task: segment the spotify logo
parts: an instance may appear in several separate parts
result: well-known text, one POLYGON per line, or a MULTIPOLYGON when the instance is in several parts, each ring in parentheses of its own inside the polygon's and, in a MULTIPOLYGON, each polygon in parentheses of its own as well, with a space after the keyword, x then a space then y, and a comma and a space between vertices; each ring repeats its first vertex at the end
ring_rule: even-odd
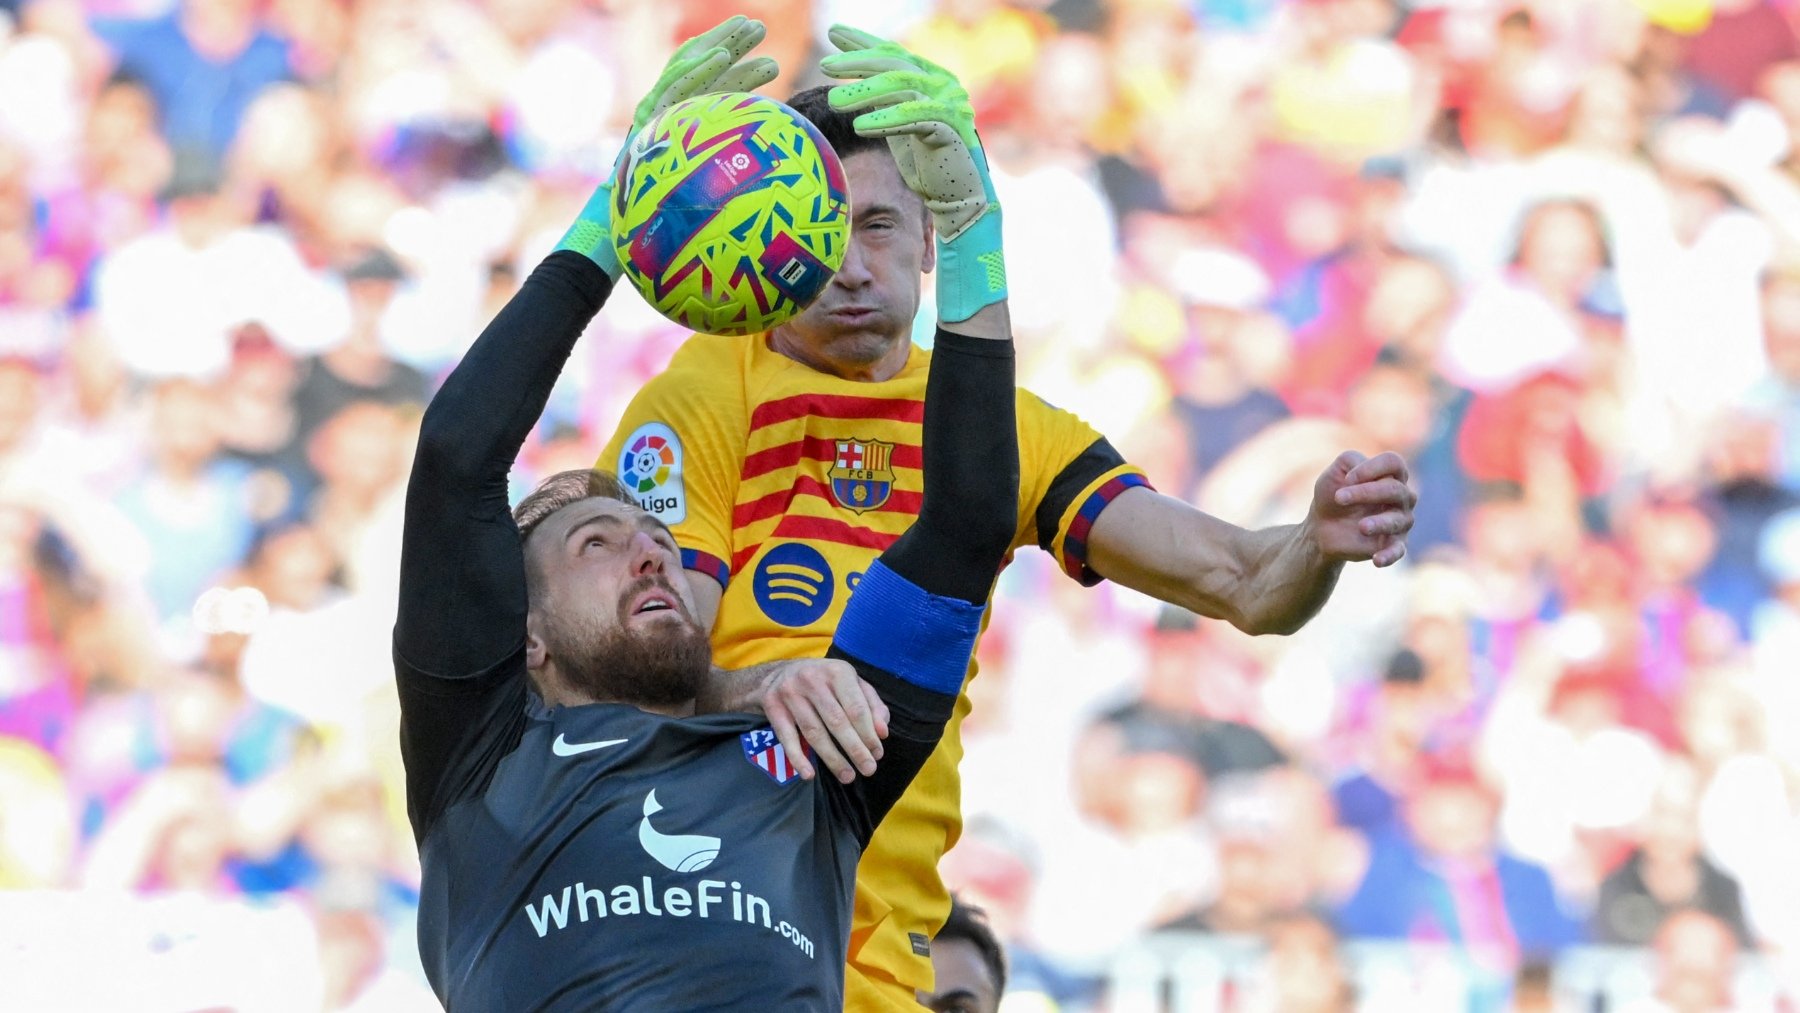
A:
POLYGON ((835 593, 833 573, 823 555, 815 549, 802 543, 782 543, 769 550, 762 558, 753 576, 753 592, 758 605, 769 618, 784 626, 801 627, 810 625, 824 616, 830 608, 835 593))

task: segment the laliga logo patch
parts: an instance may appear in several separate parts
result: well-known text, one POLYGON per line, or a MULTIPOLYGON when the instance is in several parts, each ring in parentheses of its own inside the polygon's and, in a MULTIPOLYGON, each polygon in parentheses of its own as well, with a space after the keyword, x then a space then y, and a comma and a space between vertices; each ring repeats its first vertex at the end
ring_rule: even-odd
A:
POLYGON ((869 440, 837 440, 833 467, 829 471, 833 495, 839 504, 858 514, 881 507, 890 498, 894 476, 890 464, 895 444, 869 440))
POLYGON ((835 592, 835 578, 829 565, 820 552, 804 543, 783 543, 772 548, 762 558, 753 576, 753 594, 759 606, 768 617, 782 625, 796 628, 809 626, 824 616, 831 606, 835 592))
POLYGON ((649 422, 634 430, 624 442, 617 465, 617 473, 622 483, 636 498, 640 507, 672 526, 686 519, 686 506, 682 464, 683 447, 680 439, 671 427, 659 422, 649 422))
POLYGON ((639 841, 644 850, 666 868, 679 872, 696 872, 709 866, 720 853, 721 838, 705 835, 673 835, 660 832, 651 825, 650 817, 664 809, 657 799, 653 788, 646 796, 642 808, 643 816, 639 825, 639 841))
POLYGON ((752 167, 752 160, 746 152, 740 150, 729 156, 715 157, 714 162, 727 177, 733 185, 737 184, 741 175, 752 167))

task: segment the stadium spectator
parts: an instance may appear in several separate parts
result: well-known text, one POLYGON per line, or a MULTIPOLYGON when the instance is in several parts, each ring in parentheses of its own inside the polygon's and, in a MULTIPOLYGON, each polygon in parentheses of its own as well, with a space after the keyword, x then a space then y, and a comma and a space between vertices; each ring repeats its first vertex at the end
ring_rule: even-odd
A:
POLYGON ((1247 1013, 1352 1013, 1357 1007, 1357 991, 1340 949, 1339 938, 1328 920, 1316 914, 1304 911, 1284 915, 1266 929, 1267 953, 1248 986, 1240 1008, 1247 1013))
POLYGON ((1367 870, 1359 887, 1338 912, 1339 923, 1351 934, 1418 940, 1446 940, 1470 950, 1480 962, 1495 968, 1511 968, 1521 954, 1550 955, 1580 938, 1577 925, 1564 913, 1546 870, 1501 852, 1495 837, 1496 799, 1492 790, 1465 759, 1439 756, 1428 761, 1422 780, 1404 802, 1404 832, 1371 840, 1367 870))
POLYGON ((291 76, 287 45, 264 27, 258 5, 248 0, 183 0, 172 13, 142 20, 96 23, 95 30, 114 52, 119 71, 145 82, 157 103, 163 132, 178 155, 190 153, 216 166, 230 145, 246 108, 263 87, 291 76))
POLYGON ((1664 920, 1654 936, 1654 948, 1657 959, 1657 973, 1653 996, 1623 1006, 1627 1013, 1713 1013, 1734 1008, 1733 995, 1738 949, 1730 927, 1714 916, 1692 909, 1675 911, 1664 920))
POLYGON ((1731 931, 1739 947, 1753 946, 1743 913, 1738 884, 1702 854, 1697 832, 1698 778, 1691 767, 1670 766, 1642 823, 1640 843, 1601 884, 1594 912, 1593 937, 1600 941, 1629 945, 1648 945, 1668 916, 1687 908, 1706 912, 1731 931))

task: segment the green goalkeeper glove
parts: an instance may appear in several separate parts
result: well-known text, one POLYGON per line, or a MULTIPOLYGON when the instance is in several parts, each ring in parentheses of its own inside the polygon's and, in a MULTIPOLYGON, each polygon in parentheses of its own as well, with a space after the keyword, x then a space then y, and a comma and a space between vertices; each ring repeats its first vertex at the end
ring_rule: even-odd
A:
POLYGON ((906 184, 923 198, 936 227, 938 247, 937 288, 940 321, 960 322, 1007 297, 1000 212, 967 92, 951 72, 891 42, 841 24, 829 29, 828 38, 841 52, 824 56, 819 64, 826 75, 853 82, 834 86, 827 95, 832 109, 858 114, 853 125, 861 136, 886 138, 906 184))
POLYGON ((762 21, 736 15, 708 31, 685 41, 672 55, 655 84, 636 106, 630 130, 609 174, 594 191, 578 217, 555 248, 574 251, 588 257, 616 281, 623 270, 611 241, 611 203, 614 186, 636 135, 672 105, 699 95, 730 92, 750 92, 775 79, 779 71, 775 61, 767 57, 743 58, 766 37, 766 27, 762 21))

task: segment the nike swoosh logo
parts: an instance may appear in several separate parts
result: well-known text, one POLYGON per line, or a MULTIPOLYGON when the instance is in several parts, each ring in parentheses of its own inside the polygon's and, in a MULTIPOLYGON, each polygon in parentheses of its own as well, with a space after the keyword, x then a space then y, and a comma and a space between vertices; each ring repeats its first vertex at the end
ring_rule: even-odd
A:
POLYGON ((552 748, 554 754, 561 757, 573 756, 599 749, 626 743, 629 739, 615 739, 581 743, 568 743, 563 734, 559 734, 553 743, 552 748))

